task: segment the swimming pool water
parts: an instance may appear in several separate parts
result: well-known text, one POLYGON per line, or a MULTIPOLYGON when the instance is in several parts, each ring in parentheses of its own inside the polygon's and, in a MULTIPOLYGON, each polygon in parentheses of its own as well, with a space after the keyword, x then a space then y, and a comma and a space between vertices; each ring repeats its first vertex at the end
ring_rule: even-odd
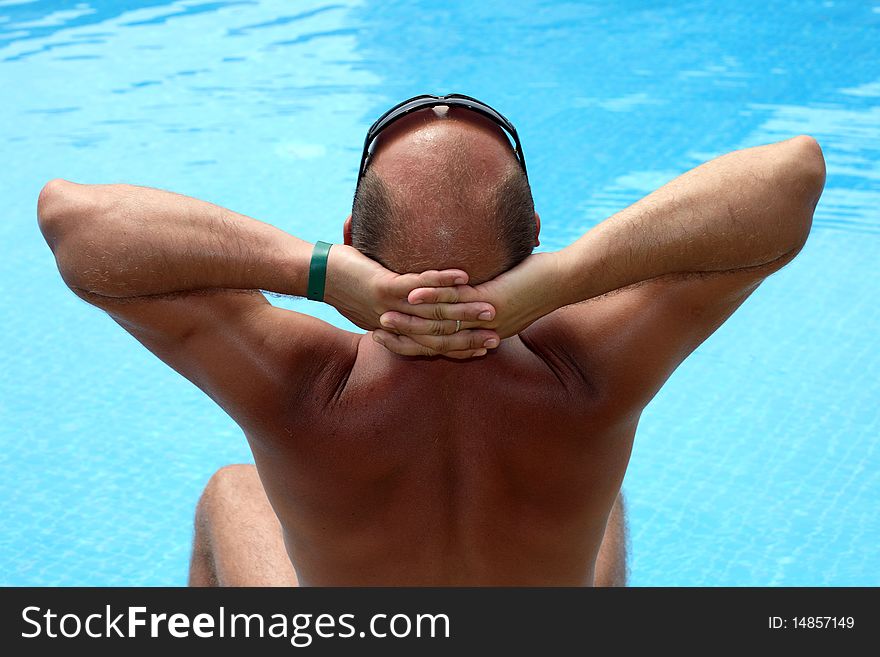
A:
MULTIPOLYGON (((164 188, 213 201, 277 225, 307 240, 339 240, 352 195, 363 132, 392 103, 416 93, 464 92, 485 99, 510 117, 521 133, 542 225, 543 249, 560 249, 603 218, 703 160, 727 151, 809 132, 821 141, 828 163, 828 180, 809 241, 799 259, 767 281, 739 312, 683 365, 644 413, 624 487, 630 504, 633 585, 880 585, 880 450, 878 260, 880 236, 880 2, 538 2, 354 2, 46 1, 0 0, 0 141, 2 148, 0 247, 0 585, 176 585, 185 583, 194 504, 210 473, 224 464, 251 460, 245 440, 233 422, 197 389, 162 364, 107 318, 66 291, 37 228, 34 211, 40 186, 55 176, 82 182, 127 182, 164 188)), ((350 326, 332 309, 294 299, 272 302, 314 313, 341 326, 350 326)))

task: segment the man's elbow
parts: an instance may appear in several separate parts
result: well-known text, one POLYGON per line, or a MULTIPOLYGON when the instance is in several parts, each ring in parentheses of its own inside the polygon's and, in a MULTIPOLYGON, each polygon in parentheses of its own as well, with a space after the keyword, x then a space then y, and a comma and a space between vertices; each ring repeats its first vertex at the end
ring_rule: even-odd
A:
POLYGON ((814 212, 824 188, 826 177, 826 166, 822 150, 816 139, 807 135, 801 135, 784 142, 788 148, 786 179, 794 206, 791 215, 793 221, 791 237, 791 251, 799 252, 806 242, 811 229, 814 212))
POLYGON ((791 140, 795 153, 795 160, 799 177, 809 201, 815 206, 824 188, 826 176, 826 165, 822 150, 817 140, 809 135, 799 135, 791 140))
POLYGON ((82 279, 83 263, 88 261, 88 252, 95 235, 100 233, 100 227, 96 227, 93 220, 96 214, 97 207, 87 186, 74 183, 61 179, 54 179, 46 183, 39 194, 37 211, 39 227, 47 243, 55 256, 56 264, 63 280, 72 289, 88 287, 87 282, 82 279))
POLYGON ((50 180, 44 185, 38 197, 37 210, 38 224, 43 235, 50 247, 55 250, 56 244, 65 227, 73 217, 73 210, 75 206, 75 184, 60 178, 50 180))

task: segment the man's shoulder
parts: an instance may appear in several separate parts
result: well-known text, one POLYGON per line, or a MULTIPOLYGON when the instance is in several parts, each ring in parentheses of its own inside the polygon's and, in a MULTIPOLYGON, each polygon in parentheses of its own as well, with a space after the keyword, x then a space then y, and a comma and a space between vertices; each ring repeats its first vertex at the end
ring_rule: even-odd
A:
POLYGON ((294 383, 301 385, 326 387, 334 385, 336 379, 344 378, 354 365, 364 335, 344 330, 316 317, 272 306, 264 311, 259 319, 263 336, 261 348, 265 351, 257 356, 265 359, 270 370, 274 370, 281 385, 287 387, 294 383))
POLYGON ((560 308, 537 321, 521 333, 522 339, 557 369, 587 388, 597 397, 606 399, 615 406, 626 402, 632 393, 617 385, 623 370, 632 370, 639 362, 641 368, 648 367, 643 355, 638 354, 646 339, 644 325, 649 322, 651 291, 634 287, 620 289, 602 296, 560 308))

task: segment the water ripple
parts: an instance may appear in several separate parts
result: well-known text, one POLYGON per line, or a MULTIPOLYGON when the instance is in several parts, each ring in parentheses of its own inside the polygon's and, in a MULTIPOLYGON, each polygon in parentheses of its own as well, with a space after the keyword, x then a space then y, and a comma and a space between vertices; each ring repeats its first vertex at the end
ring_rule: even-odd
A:
POLYGON ((241 36, 247 34, 250 30, 262 29, 286 25, 329 12, 345 9, 346 5, 333 4, 302 12, 294 15, 286 16, 282 16, 269 21, 227 29, 227 36, 241 36))
POLYGON ((237 5, 253 5, 258 4, 253 0, 229 0, 221 2, 211 2, 193 5, 179 5, 175 11, 158 15, 150 18, 127 22, 120 23, 120 25, 126 27, 156 25, 163 24, 174 18, 187 17, 237 5))
POLYGON ((289 40, 275 41, 270 44, 272 46, 284 46, 297 45, 309 42, 326 37, 347 36, 358 34, 358 30, 354 28, 342 28, 340 29, 330 30, 308 33, 289 40))

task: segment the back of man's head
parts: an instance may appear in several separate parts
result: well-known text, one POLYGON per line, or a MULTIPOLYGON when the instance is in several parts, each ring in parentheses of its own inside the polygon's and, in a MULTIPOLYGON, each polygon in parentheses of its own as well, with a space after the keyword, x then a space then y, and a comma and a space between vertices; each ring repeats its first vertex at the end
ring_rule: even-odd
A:
POLYGON ((516 265, 531 253, 537 238, 536 214, 529 184, 502 130, 481 116, 462 108, 446 112, 442 109, 419 112, 398 121, 380 135, 373 159, 356 191, 352 212, 351 231, 352 246, 397 273, 419 272, 431 269, 459 268, 469 272, 471 285, 487 280, 516 265))

